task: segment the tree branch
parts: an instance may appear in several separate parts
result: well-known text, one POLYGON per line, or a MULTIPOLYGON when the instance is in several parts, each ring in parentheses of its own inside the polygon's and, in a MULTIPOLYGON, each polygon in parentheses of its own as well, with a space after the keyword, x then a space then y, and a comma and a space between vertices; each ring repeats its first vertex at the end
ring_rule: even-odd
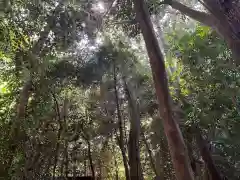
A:
POLYGON ((203 12, 192 9, 191 8, 184 5, 179 2, 178 2, 174 0, 172 0, 171 4, 169 5, 174 9, 179 11, 183 14, 186 15, 195 20, 207 26, 214 27, 215 23, 215 21, 214 17, 210 14, 203 12))

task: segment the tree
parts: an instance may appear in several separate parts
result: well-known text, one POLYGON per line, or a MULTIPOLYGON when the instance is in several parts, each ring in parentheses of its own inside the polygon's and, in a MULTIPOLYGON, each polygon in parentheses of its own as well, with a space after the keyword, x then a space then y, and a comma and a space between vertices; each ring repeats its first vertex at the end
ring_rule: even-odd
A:
POLYGON ((205 8, 206 8, 207 12, 203 12, 192 9, 175 0, 172 0, 168 1, 164 1, 163 3, 169 4, 171 7, 190 17, 197 21, 198 21, 204 25, 211 27, 214 30, 225 40, 229 48, 231 49, 234 60, 237 65, 240 58, 239 50, 239 24, 238 20, 240 16, 239 11, 239 7, 240 5, 238 1, 220 2, 216 1, 204 0, 202 3, 205 8))
POLYGON ((190 167, 187 153, 185 145, 183 139, 182 135, 176 121, 173 116, 172 112, 170 96, 168 89, 168 87, 163 56, 157 42, 149 16, 148 12, 145 5, 144 1, 138 2, 134 1, 135 6, 135 10, 143 35, 146 45, 153 74, 153 78, 155 83, 156 93, 160 104, 159 109, 163 118, 163 122, 166 136, 168 140, 169 145, 173 163, 176 173, 177 179, 193 179, 192 171, 190 167))
MULTIPOLYGON (((239 114, 239 68, 228 63, 232 54, 217 33, 209 28, 192 23, 185 24, 186 20, 175 22, 177 17, 173 9, 166 8, 155 1, 145 1, 153 22, 153 29, 148 15, 137 20, 132 1, 83 1, 79 2, 43 0, 45 1, 19 1, 3 2, 5 8, 0 18, 0 176, 4 179, 58 179, 62 177, 70 179, 82 176, 90 176, 96 179, 122 180, 127 179, 160 179, 173 180, 184 171, 176 171, 174 167, 179 167, 179 159, 172 159, 180 150, 186 154, 180 154, 186 165, 187 173, 193 171, 194 179, 239 179, 239 114), (164 57, 159 52, 154 34, 156 34, 164 57), (143 31, 144 39, 139 30, 146 30, 145 21, 150 27, 150 31, 143 31), (149 67, 147 52, 151 55, 149 61, 157 63, 149 67), (169 124, 176 128, 173 135, 169 124), (180 141, 172 141, 177 136, 180 141), (158 106, 160 110, 162 117, 159 117, 158 106), (158 56, 151 56, 156 52, 158 56), (168 110, 163 112, 163 108, 168 110)), ((144 7, 138 2, 137 7, 144 7)))

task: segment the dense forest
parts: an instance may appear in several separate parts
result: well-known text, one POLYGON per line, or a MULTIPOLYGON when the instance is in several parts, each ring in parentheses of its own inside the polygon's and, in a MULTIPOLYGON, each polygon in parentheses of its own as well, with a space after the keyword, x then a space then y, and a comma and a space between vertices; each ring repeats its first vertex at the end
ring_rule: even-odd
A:
POLYGON ((240 135, 240 72, 240 2, 235 0, 63 0, 1 0, 0 5, 0 180, 34 180, 80 179, 80 177, 90 177, 94 180, 224 180, 236 180, 240 178, 240 135))

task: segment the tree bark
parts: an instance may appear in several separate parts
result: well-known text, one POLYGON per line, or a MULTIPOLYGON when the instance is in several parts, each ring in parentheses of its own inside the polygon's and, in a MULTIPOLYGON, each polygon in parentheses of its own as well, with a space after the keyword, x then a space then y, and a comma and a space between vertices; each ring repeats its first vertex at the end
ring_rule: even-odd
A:
POLYGON ((209 147, 206 141, 202 136, 200 131, 199 128, 196 127, 194 130, 194 131, 196 135, 196 140, 200 150, 200 153, 207 167, 209 173, 212 179, 213 180, 223 180, 223 179, 218 170, 212 158, 211 154, 209 150, 209 147))
POLYGON ((68 170, 69 166, 68 168, 69 161, 68 152, 68 141, 66 141, 65 144, 65 154, 64 152, 65 156, 65 164, 64 162, 65 166, 65 177, 68 177, 69 169, 68 170))
POLYGON ((88 175, 88 171, 87 173, 88 170, 87 169, 87 162, 85 158, 84 160, 84 175, 87 176, 88 175))
POLYGON ((129 160, 130 172, 130 176, 131 180, 143 180, 142 167, 141 169, 140 152, 139 142, 140 132, 140 117, 139 110, 136 98, 132 92, 133 92, 129 86, 130 86, 125 80, 125 89, 126 95, 128 102, 130 118, 130 124, 129 143, 129 160))
POLYGON ((63 129, 61 121, 60 109, 58 108, 60 108, 56 97, 54 93, 52 93, 53 98, 54 100, 56 112, 58 121, 59 129, 58 129, 56 142, 55 149, 54 164, 53 169, 52 180, 55 180, 55 173, 57 165, 58 159, 59 150, 61 135, 62 129, 63 129))
POLYGON ((122 121, 123 123, 120 108, 118 93, 117 88, 117 77, 115 63, 114 61, 113 73, 114 79, 114 88, 115 98, 117 113, 118 122, 119 126, 119 135, 118 137, 116 133, 117 139, 117 141, 119 145, 119 149, 120 148, 123 160, 123 162, 125 170, 125 174, 126 180, 130 180, 130 175, 128 165, 128 161, 126 153, 126 150, 124 146, 124 135, 122 121))
MULTIPOLYGON (((200 129, 197 124, 194 124, 187 130, 190 138, 192 138, 193 135, 195 138, 203 160, 207 167, 208 173, 211 176, 212 180, 222 180, 223 178, 219 171, 218 170, 215 164, 213 159, 212 158, 211 153, 209 149, 209 146, 207 142, 203 137, 200 129)), ((181 93, 179 93, 179 97, 181 100, 184 106, 191 106, 186 100, 181 93)))
POLYGON ((154 161, 153 155, 149 145, 146 138, 144 134, 144 132, 142 132, 142 135, 143 141, 145 145, 148 152, 149 157, 151 166, 152 166, 153 171, 156 177, 160 179, 160 175, 157 170, 156 165, 154 161))
POLYGON ((102 180, 102 163, 100 159, 98 159, 98 168, 99 170, 97 180, 102 180))
MULTIPOLYGON (((73 165, 72 165, 73 179, 76 180, 77 172, 76 174, 77 164, 77 150, 76 145, 77 147, 77 142, 76 142, 78 140, 75 140, 75 142, 74 141, 75 146, 72 151, 72 161, 73 165)), ((85 170, 85 159, 84 161, 84 168, 85 170)), ((84 170, 84 176, 85 174, 86 176, 85 172, 84 170)))
POLYGON ((119 170, 118 166, 118 163, 116 157, 116 153, 114 144, 112 144, 112 150, 114 159, 115 173, 115 180, 119 180, 119 175, 118 168, 119 170))
POLYGON ((188 7, 175 0, 172 0, 170 4, 170 6, 174 9, 175 9, 197 21, 203 24, 204 25, 212 27, 214 27, 216 22, 214 17, 207 13, 200 11, 195 10, 188 7))
POLYGON ((168 88, 168 83, 165 70, 165 66, 163 56, 160 49, 156 38, 150 18, 150 16, 145 3, 144 0, 133 0, 136 14, 138 21, 140 25, 145 42, 149 58, 155 85, 156 93, 158 98, 159 106, 159 110, 161 115, 163 119, 163 124, 165 133, 167 138, 171 156, 177 179, 180 180, 193 180, 193 174, 190 165, 188 155, 185 144, 183 140, 182 134, 177 123, 174 119, 170 101, 170 96, 168 88))
POLYGON ((91 171, 93 179, 95 180, 95 171, 93 162, 91 148, 91 144, 89 140, 87 140, 88 150, 88 157, 91 171))

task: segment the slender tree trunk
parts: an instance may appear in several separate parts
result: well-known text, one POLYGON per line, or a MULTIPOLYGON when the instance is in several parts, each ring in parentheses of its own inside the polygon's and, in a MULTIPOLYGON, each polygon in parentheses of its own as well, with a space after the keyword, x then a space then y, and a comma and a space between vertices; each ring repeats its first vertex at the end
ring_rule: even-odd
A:
POLYGON ((91 144, 89 140, 87 140, 88 150, 88 157, 91 171, 93 179, 95 180, 95 173, 93 161, 92 157, 91 148, 91 144))
POLYGON ((158 172, 156 168, 156 164, 155 164, 152 152, 145 136, 143 130, 142 133, 142 138, 148 152, 148 154, 151 166, 156 177, 158 178, 159 177, 160 179, 160 174, 158 172))
POLYGON ((125 171, 125 174, 126 180, 130 180, 130 177, 128 165, 128 161, 125 148, 123 142, 123 141, 118 138, 117 140, 119 145, 119 149, 120 148, 123 160, 124 167, 125 171))
POLYGON ((14 157, 17 151, 21 151, 24 149, 24 145, 26 138, 25 130, 24 130, 21 122, 25 120, 26 112, 27 107, 29 99, 32 93, 32 88, 33 84, 32 73, 34 72, 34 68, 33 67, 36 67, 37 61, 37 56, 44 56, 48 51, 45 52, 45 54, 41 54, 41 51, 51 29, 55 26, 54 21, 52 21, 53 17, 58 13, 62 6, 62 2, 60 2, 58 6, 55 9, 52 14, 51 20, 48 23, 42 32, 40 32, 40 37, 36 43, 34 45, 29 51, 27 58, 29 58, 27 60, 32 67, 30 71, 30 75, 29 79, 25 82, 24 81, 23 87, 20 93, 19 102, 17 102, 17 112, 16 119, 13 123, 10 133, 10 141, 9 143, 11 147, 10 148, 11 154, 8 161, 6 170, 9 170, 10 167, 14 157))
POLYGON ((85 158, 84 163, 84 175, 87 176, 88 175, 87 170, 87 162, 85 158))
MULTIPOLYGON (((188 133, 189 135, 188 139, 193 137, 191 136, 194 135, 196 139, 196 141, 200 151, 200 153, 206 165, 208 170, 208 174, 210 174, 211 178, 214 180, 221 180, 223 179, 215 164, 213 159, 212 158, 211 153, 209 149, 209 146, 206 141, 203 137, 201 133, 201 132, 200 128, 196 125, 192 125, 191 128, 188 129, 188 133)), ((191 106, 185 99, 181 94, 182 93, 179 93, 179 97, 181 100, 184 106, 191 106)), ((189 148, 191 148, 190 146, 189 148)))
POLYGON ((114 158, 115 172, 115 180, 119 180, 118 166, 117 161, 115 156, 114 158))
POLYGON ((61 162, 60 172, 60 176, 63 177, 64 165, 65 157, 65 153, 63 153, 63 158, 61 162))
POLYGON ((57 115, 59 130, 58 128, 56 143, 55 150, 54 165, 53 170, 52 179, 55 180, 55 173, 57 165, 58 160, 59 148, 60 144, 61 134, 63 127, 62 128, 61 118, 59 106, 57 99, 54 93, 52 93, 53 99, 54 99, 55 107, 57 115))
POLYGON ((118 165, 115 152, 114 148, 113 146, 114 159, 115 173, 115 180, 119 180, 119 174, 118 169, 118 165))
POLYGON ((68 170, 69 166, 68 168, 69 161, 68 152, 68 141, 66 141, 65 144, 65 148, 64 152, 65 150, 64 154, 65 162, 64 160, 65 168, 65 177, 67 178, 68 177, 69 169, 68 170))
POLYGON ((209 146, 206 141, 202 136, 200 130, 196 127, 194 131, 196 135, 197 144, 198 144, 200 151, 200 153, 207 167, 209 173, 212 179, 213 180, 223 180, 223 179, 218 170, 215 164, 213 159, 212 158, 209 148, 209 146))
MULTIPOLYGON (((49 19, 48 23, 42 32, 40 32, 40 37, 36 43, 34 45, 29 51, 27 58, 28 58, 27 61, 29 62, 33 69, 30 69, 30 79, 25 82, 21 91, 19 101, 17 105, 17 119, 14 124, 12 130, 12 135, 14 138, 19 137, 19 133, 17 129, 21 129, 18 127, 20 127, 22 120, 24 120, 26 112, 27 104, 32 92, 32 78, 31 74, 33 70, 34 72, 34 66, 35 68, 37 63, 38 64, 36 56, 37 58, 40 54, 46 40, 47 40, 50 30, 55 26, 54 21, 52 21, 53 18, 55 18, 55 15, 60 11, 62 4, 63 3, 59 3, 59 4, 53 12, 51 19, 49 16, 50 21, 49 19)), ((46 54, 42 54, 43 57, 46 54)))
POLYGON ((52 157, 53 153, 51 153, 48 157, 48 159, 45 170, 45 171, 42 173, 46 176, 50 174, 50 168, 52 164, 52 157))
POLYGON ((116 156, 115 145, 113 136, 115 136, 113 135, 117 133, 112 133, 111 140, 112 138, 112 151, 114 159, 114 163, 115 173, 115 180, 119 180, 119 175, 118 168, 119 170, 118 165, 118 164, 116 156))
MULTIPOLYGON (((73 180, 77 179, 76 178, 76 174, 77 162, 77 149, 75 148, 73 148, 72 154, 73 164, 72 169, 73 167, 73 180)), ((76 147, 77 143, 75 140, 75 145, 76 147)), ((85 167, 85 163, 84 164, 84 169, 85 167)), ((83 161, 85 162, 85 160, 83 161)))
POLYGON ((55 180, 55 174, 58 160, 59 148, 60 144, 59 140, 60 142, 61 133, 61 129, 62 131, 61 127, 59 127, 58 132, 56 145, 55 150, 54 163, 53 170, 52 179, 55 180))
POLYGON ((128 161, 125 148, 124 145, 124 135, 122 122, 122 118, 120 108, 118 93, 117 88, 117 77, 115 63, 114 61, 114 65, 113 69, 114 73, 114 88, 115 98, 117 113, 118 122, 119 126, 119 138, 116 133, 117 139, 117 141, 119 145, 119 147, 121 151, 122 156, 125 170, 125 174, 126 180, 130 180, 130 177, 128 165, 128 161))
POLYGON ((159 105, 159 110, 161 115, 163 119, 163 124, 165 133, 167 138, 171 156, 177 179, 180 180, 193 180, 193 174, 190 165, 187 150, 185 144, 183 140, 182 134, 176 121, 173 116, 173 112, 172 112, 170 96, 168 88, 168 81, 166 77, 165 66, 163 56, 159 47, 158 42, 154 33, 153 27, 150 18, 150 16, 145 3, 144 0, 133 0, 136 14, 138 21, 140 25, 145 42, 148 53, 152 71, 156 92, 160 106, 159 105))
MULTIPOLYGON (((63 110, 62 115, 63 113, 64 127, 64 132, 67 133, 68 131, 68 123, 67 125, 68 112, 69 102, 67 98, 65 98, 64 101, 63 110)), ((65 176, 67 179, 68 175, 68 169, 69 171, 68 166, 69 162, 68 155, 68 148, 69 140, 67 139, 65 139, 64 144, 65 144, 64 153, 64 158, 65 172, 65 176)))
POLYGON ((98 170, 99 168, 98 178, 96 179, 101 180, 102 180, 102 164, 100 159, 98 159, 98 170))
POLYGON ((130 174, 131 180, 143 180, 142 167, 141 169, 140 153, 139 141, 140 133, 140 116, 138 106, 135 98, 132 92, 133 92, 130 88, 126 81, 125 82, 125 89, 128 102, 130 118, 130 124, 129 143, 129 158, 130 174))

